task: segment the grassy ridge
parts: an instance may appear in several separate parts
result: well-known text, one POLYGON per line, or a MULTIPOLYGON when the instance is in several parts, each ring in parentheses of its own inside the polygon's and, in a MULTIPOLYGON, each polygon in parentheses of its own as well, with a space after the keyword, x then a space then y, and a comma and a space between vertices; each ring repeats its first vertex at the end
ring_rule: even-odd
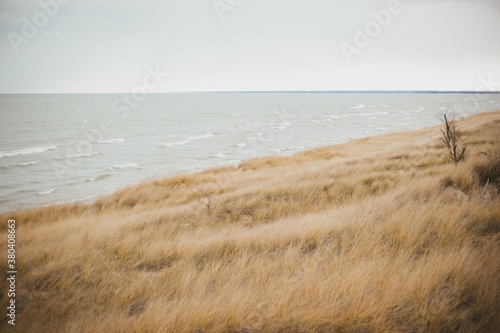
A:
MULTIPOLYGON (((236 167, 227 167, 143 183, 100 198, 92 204, 50 207, 4 215, 1 219, 15 218, 17 222, 18 265, 17 329, 28 332, 121 332, 126 331, 149 332, 186 331, 282 332, 331 331, 347 332, 416 331, 455 332, 493 331, 500 326, 500 160, 493 155, 500 153, 500 112, 490 112, 459 120, 469 152, 469 158, 457 166, 445 159, 446 151, 440 142, 438 127, 351 141, 345 144, 320 148, 285 157, 269 157, 251 160, 236 167)), ((5 223, 1 225, 2 253, 7 253, 5 223)), ((7 307, 7 297, 2 293, 2 307, 7 307)), ((2 260, 0 268, 6 272, 6 260, 2 260)), ((7 284, 4 279, 0 284, 3 291, 7 284)), ((1 327, 6 328, 6 319, 2 318, 1 327)))

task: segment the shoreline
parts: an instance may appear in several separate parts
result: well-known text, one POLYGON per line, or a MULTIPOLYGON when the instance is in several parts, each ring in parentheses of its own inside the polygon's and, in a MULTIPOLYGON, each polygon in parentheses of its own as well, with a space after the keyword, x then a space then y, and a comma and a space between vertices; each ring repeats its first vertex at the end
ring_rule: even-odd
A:
MULTIPOLYGON (((54 207, 60 207, 78 205, 86 206, 91 205, 101 198, 112 194, 118 192, 145 184, 172 178, 181 177, 188 177, 205 173, 209 173, 213 170, 231 168, 237 171, 238 167, 254 160, 270 158, 288 158, 297 155, 307 154, 316 150, 332 149, 337 146, 349 145, 351 142, 364 141, 374 138, 379 138, 406 133, 411 133, 418 134, 419 131, 424 131, 438 128, 442 125, 434 125, 436 126, 424 127, 419 129, 396 131, 383 134, 352 139, 348 141, 330 145, 324 145, 292 153, 289 155, 272 155, 258 156, 247 160, 241 161, 236 165, 231 164, 209 167, 191 172, 185 172, 185 170, 179 170, 169 175, 158 175, 144 178, 118 187, 107 192, 98 193, 79 199, 59 199, 53 202, 49 202, 43 205, 31 206, 0 212, 0 216, 54 207)), ((461 120, 485 114, 495 113, 500 111, 488 111, 468 116, 464 116, 457 120, 461 120)))
MULTIPOLYGON (((1 155, 10 155, 20 149, 27 154, 1 159, 3 174, 1 213, 10 212, 57 204, 69 204, 73 201, 109 193, 127 186, 137 184, 152 177, 165 177, 206 169, 219 164, 232 164, 232 160, 245 161, 253 156, 286 155, 307 149, 345 142, 351 139, 421 128, 439 124, 436 114, 440 108, 451 104, 460 117, 499 107, 497 95, 492 94, 480 99, 470 95, 386 95, 382 98, 376 94, 355 96, 327 94, 313 95, 293 94, 288 95, 270 94, 257 96, 207 95, 193 97, 195 104, 205 100, 211 102, 198 109, 190 106, 191 95, 177 96, 154 96, 144 101, 143 107, 149 114, 137 124, 155 123, 152 135, 144 135, 142 126, 134 126, 133 122, 111 114, 109 106, 114 97, 96 96, 100 108, 91 108, 92 97, 33 97, 28 99, 35 105, 54 105, 55 109, 46 114, 51 119, 66 102, 75 106, 75 130, 81 134, 74 138, 67 132, 61 132, 59 140, 44 136, 47 131, 37 130, 33 137, 24 143, 22 127, 11 126, 5 146, 12 148, 1 155), (170 108, 185 107, 189 115, 172 115, 163 119, 162 112, 156 111, 161 104, 170 108), (106 134, 97 128, 97 121, 107 115, 116 126, 114 132, 106 134), (42 146, 58 148, 42 153, 28 154, 28 149, 37 150, 42 146), (174 123, 182 123, 183 117, 188 117, 193 123, 183 130, 174 123), (475 103, 471 109, 464 109, 460 106, 467 101, 475 103), (78 139, 86 140, 85 149, 78 147, 78 139), (216 104, 234 100, 235 104, 226 104, 220 109, 216 104), (301 112, 302 107, 310 107, 311 112, 301 112), (253 102, 260 107, 253 112, 253 102)), ((14 106, 23 100, 15 97, 7 100, 8 110, 15 111, 14 106)), ((38 110, 27 108, 26 118, 36 117, 38 110)), ((8 116, 7 120, 14 126, 15 118, 8 116)), ((44 125, 50 129, 54 120, 44 125)))

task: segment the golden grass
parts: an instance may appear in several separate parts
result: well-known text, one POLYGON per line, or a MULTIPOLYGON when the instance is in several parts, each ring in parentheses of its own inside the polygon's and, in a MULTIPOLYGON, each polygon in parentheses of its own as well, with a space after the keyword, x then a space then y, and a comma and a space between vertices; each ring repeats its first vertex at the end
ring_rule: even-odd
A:
MULTIPOLYGON (((18 273, 17 292, 17 330, 24 332, 383 332, 391 331, 494 332, 500 327, 500 163, 491 153, 500 152, 500 115, 499 111, 474 116, 458 121, 470 150, 469 158, 456 166, 445 159, 446 151, 440 144, 438 127, 364 139, 299 153, 289 157, 267 157, 248 161, 237 167, 227 167, 143 183, 103 197, 91 204, 49 207, 3 215, 2 220, 17 219, 18 273)), ((0 234, 2 254, 7 252, 5 222, 0 234)), ((7 306, 6 293, 2 293, 2 308, 7 306)), ((8 326, 4 315, 0 328, 8 326)), ((0 268, 7 272, 6 258, 0 268)), ((6 286, 5 278, 0 284, 3 291, 6 286)))

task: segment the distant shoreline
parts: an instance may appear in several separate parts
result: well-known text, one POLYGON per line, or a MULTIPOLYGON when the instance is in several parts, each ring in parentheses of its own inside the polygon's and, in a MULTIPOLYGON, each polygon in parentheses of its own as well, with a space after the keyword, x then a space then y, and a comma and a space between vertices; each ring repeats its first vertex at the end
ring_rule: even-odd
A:
MULTIPOLYGON (((290 93, 297 94, 500 94, 500 91, 438 91, 428 90, 430 91, 422 90, 386 90, 388 91, 380 90, 342 90, 324 91, 320 90, 304 91, 298 90, 300 91, 197 91, 189 92, 185 91, 171 92, 152 92, 146 93, 151 95, 172 94, 292 94, 290 93)), ((81 93, 32 93, 28 92, 26 93, 0 93, 0 96, 21 95, 102 95, 125 94, 129 92, 81 93)))
MULTIPOLYGON (((434 91, 421 91, 417 90, 413 91, 412 90, 392 91, 365 90, 364 90, 359 91, 227 91, 205 92, 196 92, 199 93, 330 93, 334 94, 351 93, 360 93, 367 94, 365 93, 386 94, 397 94, 404 93, 427 94, 499 94, 500 91, 491 92, 489 91, 434 91)), ((189 91, 185 93, 190 93, 189 91)))

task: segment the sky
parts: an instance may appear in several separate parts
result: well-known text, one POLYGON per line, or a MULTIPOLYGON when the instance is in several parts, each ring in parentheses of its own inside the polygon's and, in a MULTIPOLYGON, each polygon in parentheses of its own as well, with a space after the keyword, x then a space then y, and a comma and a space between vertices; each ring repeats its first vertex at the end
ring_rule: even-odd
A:
POLYGON ((0 93, 128 93, 140 86, 149 92, 229 91, 392 90, 467 90, 500 91, 500 0, 206 0, 0 0, 0 93), (157 84, 143 85, 153 79, 151 71, 161 73, 157 84))

